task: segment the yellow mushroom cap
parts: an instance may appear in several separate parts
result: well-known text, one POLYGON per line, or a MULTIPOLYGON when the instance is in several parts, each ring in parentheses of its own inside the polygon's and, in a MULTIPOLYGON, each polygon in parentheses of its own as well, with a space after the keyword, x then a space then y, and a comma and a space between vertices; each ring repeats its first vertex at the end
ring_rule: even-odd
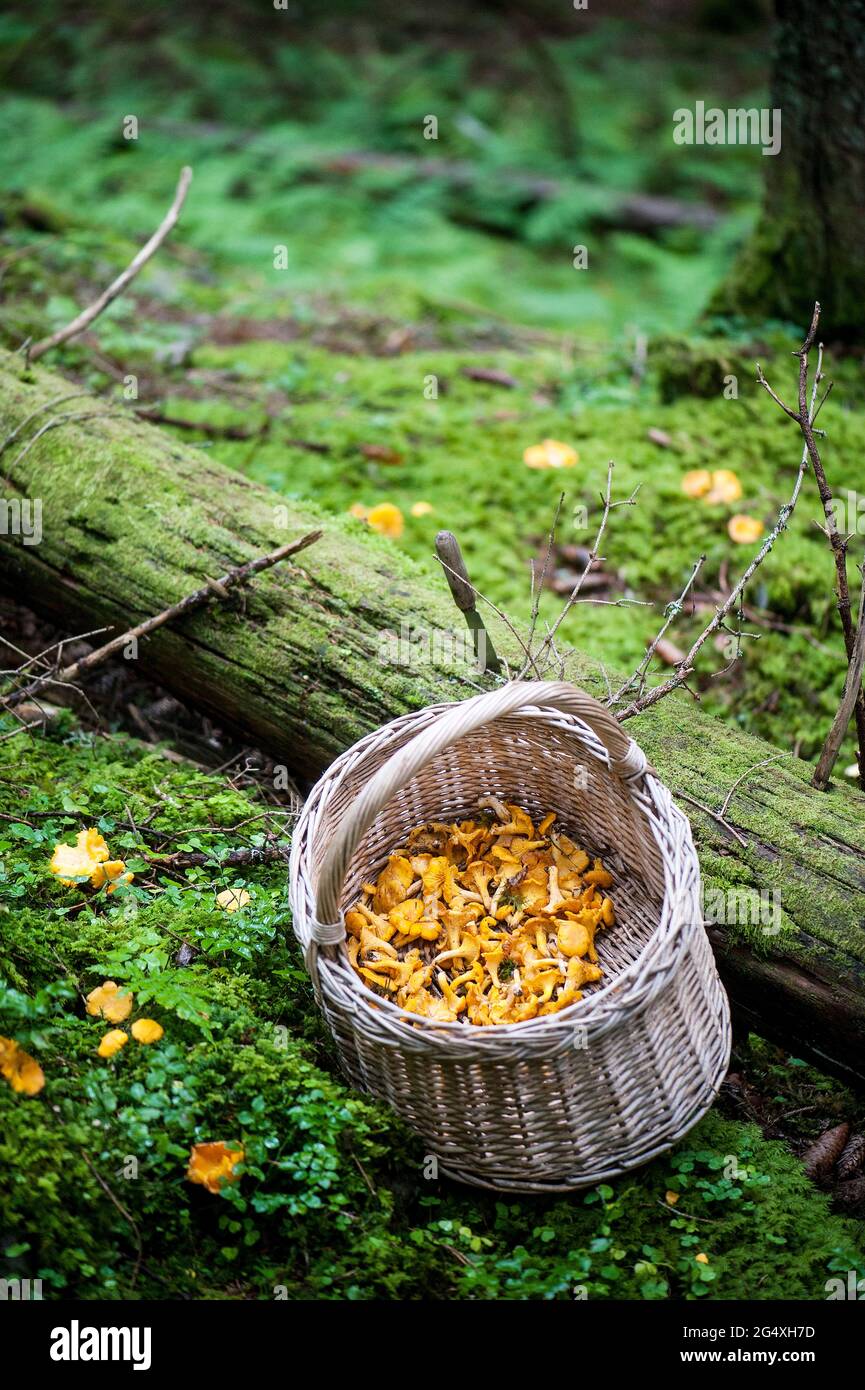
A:
POLYGON ((397 539, 402 535, 404 527, 403 515, 399 508, 392 503, 384 502, 375 506, 368 511, 365 517, 367 524, 376 531, 392 539, 397 539))
POLYGON ((129 1015, 133 1007, 133 994, 128 990, 121 990, 116 982, 108 980, 88 994, 86 998, 86 1012, 93 1017, 101 1016, 113 1023, 123 1022, 129 1015))
POLYGON ((0 1072, 15 1093, 33 1096, 44 1088, 45 1080, 44 1073, 38 1062, 13 1039, 0 1037, 0 1072))
POLYGON ((99 1056, 106 1058, 112 1057, 128 1043, 128 1034, 120 1029, 113 1029, 104 1035, 97 1049, 99 1056))
POLYGON ((566 921, 558 928, 557 939, 558 945, 563 955, 569 958, 582 956, 588 951, 590 943, 590 937, 588 929, 583 924, 571 921, 566 921))
POLYGON ((576 466, 579 460, 579 455, 577 451, 565 443, 554 439, 545 439, 541 443, 526 448, 523 455, 523 461, 528 467, 536 469, 558 469, 576 466))
POLYGON ((732 470, 720 469, 712 472, 712 486, 706 497, 707 504, 726 504, 737 501, 742 495, 742 486, 736 474, 732 470))
POLYGON ((706 495, 712 487, 712 475, 707 469, 699 469, 686 472, 681 479, 681 491, 690 498, 698 498, 706 495))
POLYGON ((727 529, 730 537, 736 544, 752 544, 761 537, 765 529, 763 523, 757 518, 744 514, 738 514, 729 519, 727 529))
POLYGON ((55 846, 48 868, 65 886, 72 886, 88 877, 93 888, 100 888, 107 882, 115 886, 122 881, 131 881, 134 875, 125 873, 125 863, 121 860, 109 861, 109 849, 103 837, 94 826, 79 832, 74 846, 60 843, 55 846))
POLYGON ((140 1044, 151 1044, 157 1042, 164 1036, 164 1029, 159 1023, 152 1019, 144 1018, 135 1021, 131 1026, 131 1034, 140 1044))
POLYGON ((224 1142, 197 1143, 191 1148, 187 1174, 188 1181, 202 1185, 211 1193, 218 1194, 223 1183, 236 1182, 240 1176, 233 1171, 244 1159, 243 1149, 230 1150, 224 1142))

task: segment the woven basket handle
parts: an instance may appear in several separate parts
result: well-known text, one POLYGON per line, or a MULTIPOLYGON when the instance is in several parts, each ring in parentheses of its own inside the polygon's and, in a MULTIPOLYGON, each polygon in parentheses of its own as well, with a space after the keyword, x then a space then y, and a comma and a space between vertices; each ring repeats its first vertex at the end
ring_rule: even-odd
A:
POLYGON ((343 819, 325 855, 318 886, 313 938, 321 944, 335 944, 343 938, 343 928, 339 920, 339 900, 347 868, 364 833, 400 787, 406 784, 435 755, 470 732, 494 720, 527 706, 551 708, 585 721, 608 750, 612 770, 626 780, 640 780, 648 767, 644 754, 605 707, 585 692, 568 683, 552 681, 548 682, 514 682, 446 708, 435 721, 391 757, 370 779, 343 819))

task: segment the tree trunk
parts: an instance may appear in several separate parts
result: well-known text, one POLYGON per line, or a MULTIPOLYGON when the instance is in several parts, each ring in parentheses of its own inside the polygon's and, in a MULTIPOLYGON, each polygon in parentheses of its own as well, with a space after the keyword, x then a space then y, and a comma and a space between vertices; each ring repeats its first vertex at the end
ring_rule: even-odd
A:
POLYGON ((770 106, 781 110, 781 153, 766 157, 764 207, 751 240, 709 306, 709 313, 740 314, 754 319, 780 318, 798 324, 809 321, 815 299, 823 305, 822 329, 829 339, 863 340, 862 306, 865 301, 865 250, 861 233, 865 208, 865 0, 776 0, 777 27, 770 106))
MULTIPOLYGON (((287 502, 119 408, 77 401, 42 411, 0 455, 9 498, 41 500, 42 542, 6 535, 0 548, 0 585, 75 632, 107 624, 121 631, 173 604, 210 577, 323 524, 324 538, 297 558, 260 577, 244 597, 212 605, 143 641, 137 657, 148 672, 181 698, 263 746, 301 778, 313 778, 345 747, 386 720, 430 702, 462 698, 486 684, 461 657, 463 630, 441 576, 416 565, 348 518, 325 518, 311 506, 287 502), (102 414, 48 430, 28 449, 25 440, 62 410, 102 414)), ((694 825, 710 917, 721 917, 710 931, 726 986, 758 1031, 850 1080, 865 1081, 865 797, 845 786, 821 795, 809 786, 810 767, 789 758, 758 769, 737 791, 727 814, 746 844, 683 799, 694 825), (754 903, 770 908, 756 921, 754 903)), ((768 745, 704 715, 688 697, 671 696, 629 726, 670 788, 717 810, 735 779, 771 755, 768 745)), ((0 442, 33 411, 68 393, 70 384, 40 368, 25 373, 20 358, 0 352, 0 442)), ((599 670, 584 658, 574 657, 568 677, 599 694, 599 670)), ((499 653, 517 658, 509 631, 493 621, 490 631, 499 653)))

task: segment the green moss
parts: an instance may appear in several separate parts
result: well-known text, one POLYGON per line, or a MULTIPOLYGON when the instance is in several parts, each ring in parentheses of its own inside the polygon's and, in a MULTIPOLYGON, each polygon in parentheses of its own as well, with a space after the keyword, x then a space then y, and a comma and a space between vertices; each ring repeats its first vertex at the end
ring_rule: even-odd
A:
POLYGON ((705 340, 681 337, 663 337, 651 345, 651 358, 657 377, 660 399, 667 404, 686 394, 714 400, 732 389, 731 379, 749 381, 753 375, 753 365, 725 339, 705 340))
MULTIPOLYGON (((196 363, 256 383, 263 395, 283 388, 291 401, 266 434, 251 442, 216 441, 213 455, 274 489, 315 498, 338 514, 356 504, 395 503, 405 514, 405 533, 397 545, 432 572, 432 541, 440 526, 456 530, 478 589, 523 625, 530 609, 529 565, 542 548, 561 492, 560 541, 589 546, 597 526, 607 460, 614 458, 616 497, 640 490, 636 507, 615 513, 605 542, 606 567, 619 578, 612 597, 630 594, 651 607, 579 606, 563 626, 563 636, 614 671, 634 668, 669 599, 679 592, 699 553, 706 553, 701 585, 714 588, 722 572, 732 580, 751 552, 730 542, 725 525, 734 511, 748 512, 770 527, 790 493, 802 447, 794 428, 756 385, 757 347, 716 343, 662 346, 658 355, 658 390, 671 400, 660 405, 648 388, 635 397, 615 357, 598 364, 607 397, 581 364, 543 350, 525 354, 498 352, 488 363, 510 372, 519 384, 511 392, 466 379, 462 368, 479 363, 477 353, 421 352, 390 359, 348 356, 302 345, 258 342, 198 349, 196 363), (681 494, 682 475, 696 468, 732 468, 743 482, 743 498, 729 507, 709 506, 681 494), (532 472, 521 461, 526 447, 549 435, 570 442, 580 453, 579 467, 565 472, 532 472), (434 376, 443 388, 437 400, 426 400, 423 386, 434 376), (724 399, 724 376, 736 376, 737 398, 724 399), (415 502, 429 502, 434 512, 416 519, 410 514, 415 502), (669 435, 670 447, 660 447, 648 437, 651 429, 669 435), (326 445, 327 453, 311 453, 292 440, 326 445), (384 462, 363 452, 369 445, 387 452, 384 462)), ((823 515, 813 483, 809 482, 790 525, 745 596, 756 613, 735 669, 724 682, 702 681, 706 708, 727 711, 741 725, 772 739, 779 727, 804 756, 815 756, 839 698, 843 677, 842 646, 832 599, 832 561, 816 525, 823 515)), ((844 366, 836 392, 846 396, 845 409, 826 407, 826 465, 840 495, 865 487, 860 464, 865 437, 855 373, 844 366)), ((788 395, 795 389, 787 342, 776 336, 760 358, 777 389, 788 395)), ((672 628, 673 639, 686 648, 699 622, 682 618, 672 628)), ((177 401, 179 414, 207 416, 208 406, 177 401)), ((703 669, 720 668, 731 656, 708 650, 703 669)), ((559 600, 544 594, 541 619, 554 617, 559 600)))
POLYGON ((754 1128, 710 1116, 670 1155, 613 1184, 566 1198, 499 1200, 431 1178, 423 1149, 390 1113, 343 1085, 290 934, 282 868, 221 870, 217 852, 256 832, 246 821, 263 808, 221 780, 172 763, 128 738, 94 739, 73 733, 33 744, 22 787, 10 744, 0 745, 0 811, 0 849, 4 911, 0 918, 0 1034, 14 1037, 38 1059, 47 1077, 43 1092, 28 1100, 0 1086, 0 1199, 4 1209, 3 1276, 41 1278, 46 1297, 447 1298, 701 1297, 822 1298, 831 1272, 861 1267, 856 1224, 834 1215, 781 1144, 762 1141, 754 1128), (137 864, 147 851, 131 825, 143 824, 215 851, 212 866, 188 870, 180 884, 142 870, 121 901, 56 884, 45 867, 55 839, 70 839, 83 824, 99 823, 113 851, 137 864), (86 1015, 81 997, 109 973, 135 991, 135 1012, 161 1021, 166 1036, 152 1047, 132 1041, 111 1061, 95 1056, 106 1023, 86 1015), (217 1140, 244 1148, 240 1182, 215 1195, 184 1181, 191 1144, 217 1140), (213 905, 220 887, 243 884, 253 897, 249 908, 228 917, 213 905), (174 957, 181 941, 199 948, 192 964, 181 968, 174 957))

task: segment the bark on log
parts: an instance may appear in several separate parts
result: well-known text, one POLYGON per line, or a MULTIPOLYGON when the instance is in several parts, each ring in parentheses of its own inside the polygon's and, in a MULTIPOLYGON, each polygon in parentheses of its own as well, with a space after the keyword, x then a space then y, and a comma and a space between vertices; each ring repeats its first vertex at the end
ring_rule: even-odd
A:
MULTIPOLYGON (((0 585, 75 632, 106 623, 122 630, 177 601, 207 578, 323 524, 325 536, 304 555, 259 579, 240 608, 226 602, 160 631, 139 648, 143 667, 177 695, 269 750, 301 778, 312 778, 351 742, 388 719, 429 702, 461 698, 484 685, 464 659, 464 632, 433 559, 424 570, 346 518, 323 517, 313 506, 286 501, 118 407, 79 402, 44 411, 0 457, 6 499, 42 500, 42 541, 36 545, 9 534, 0 537, 0 585), (103 412, 50 430, 25 451, 25 438, 62 409, 103 412), (415 659, 405 666, 394 644, 412 642, 415 659)), ((706 891, 707 916, 736 903, 753 917, 761 902, 766 920, 717 922, 709 929, 730 996, 757 1031, 851 1081, 865 1083, 865 796, 843 785, 822 794, 810 788, 810 767, 785 758, 761 768, 738 789, 726 816, 747 842, 744 847, 715 821, 682 802, 694 825, 706 891), (770 897, 774 893, 780 906, 776 922, 770 897)), ((688 697, 671 696, 629 726, 670 788, 718 809, 736 778, 771 755, 768 745, 704 715, 688 697)), ((68 382, 40 368, 24 371, 20 358, 0 352, 0 442, 34 410, 69 392, 68 382)), ((601 679, 592 662, 576 657, 568 676, 598 693, 601 679)), ((493 619, 490 632, 501 655, 515 657, 513 638, 493 619)))

